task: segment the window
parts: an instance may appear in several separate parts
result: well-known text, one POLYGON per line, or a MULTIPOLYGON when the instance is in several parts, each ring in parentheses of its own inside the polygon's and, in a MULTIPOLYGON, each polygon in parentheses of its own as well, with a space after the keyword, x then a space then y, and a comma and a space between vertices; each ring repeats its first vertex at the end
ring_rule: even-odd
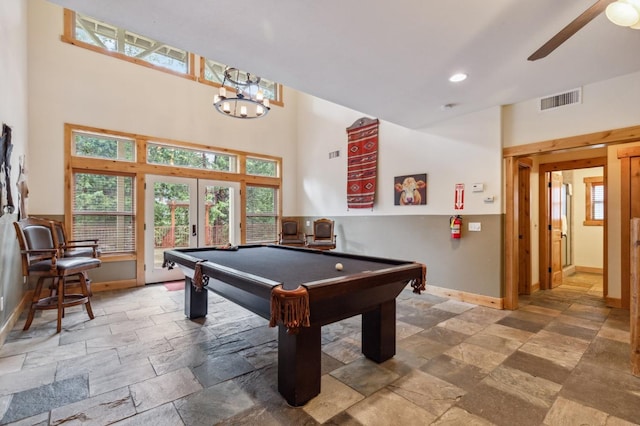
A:
POLYGON ((129 139, 100 135, 77 132, 73 132, 73 155, 84 157, 88 157, 126 161, 135 161, 135 141, 129 139))
POLYGON ((222 154, 211 151, 190 149, 186 148, 163 145, 155 143, 149 143, 147 150, 147 161, 151 164, 158 164, 209 170, 232 172, 236 172, 236 166, 237 160, 235 156, 227 154, 222 154))
POLYGON ((277 221, 278 217, 277 198, 277 188, 252 186, 247 185, 246 192, 246 243, 256 243, 275 242, 277 239, 277 221))
POLYGON ((246 173, 252 175, 262 176, 277 177, 278 175, 277 162, 273 160, 262 159, 258 158, 247 157, 246 162, 246 173))
POLYGON ((88 16, 65 10, 65 36, 69 42, 98 51, 118 56, 136 63, 148 65, 179 74, 190 75, 194 72, 189 66, 193 56, 187 51, 171 46, 159 41, 98 20, 88 16))
POLYGON ((585 188, 585 217, 584 226, 603 226, 604 216, 605 190, 603 176, 598 177, 590 177, 584 178, 585 188))
POLYGON ((79 172, 73 174, 72 225, 73 239, 99 238, 100 249, 102 253, 135 252, 135 229, 134 176, 129 176, 79 172))
MULTIPOLYGON (((201 79, 208 82, 211 82, 218 86, 222 85, 224 78, 225 65, 210 59, 202 58, 201 63, 201 79)), ((277 105, 282 105, 282 90, 281 85, 275 82, 265 79, 260 76, 260 81, 258 85, 262 90, 265 98, 267 98, 277 105)), ((246 71, 240 71, 243 80, 246 76, 246 71)))

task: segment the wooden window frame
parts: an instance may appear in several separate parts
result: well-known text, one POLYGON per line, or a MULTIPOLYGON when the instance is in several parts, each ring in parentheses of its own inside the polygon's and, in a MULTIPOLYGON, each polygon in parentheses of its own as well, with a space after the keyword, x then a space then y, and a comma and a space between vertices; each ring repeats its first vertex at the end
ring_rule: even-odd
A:
POLYGON ((198 80, 197 79, 195 70, 196 66, 195 54, 189 52, 187 62, 188 71, 183 73, 159 66, 137 58, 128 56, 122 53, 110 50, 81 41, 75 38, 75 12, 68 9, 64 9, 64 28, 61 40, 64 42, 115 58, 149 68, 187 79, 194 81, 198 80))
POLYGON ((594 219, 593 215, 594 209, 594 205, 592 204, 593 196, 593 188, 596 186, 603 186, 603 198, 602 202, 604 205, 604 180, 602 176, 596 176, 592 177, 584 177, 585 191, 585 219, 583 223, 584 226, 604 226, 604 219, 594 219))
MULTIPOLYGON (((188 53, 188 72, 182 73, 159 66, 137 58, 128 56, 122 53, 102 48, 79 40, 75 38, 75 12, 68 9, 64 9, 64 14, 63 35, 61 35, 61 41, 95 52, 99 53, 142 66, 207 85, 215 87, 221 87, 221 84, 207 80, 204 75, 205 73, 205 58, 197 55, 191 52, 188 53)), ((277 99, 270 101, 270 105, 274 106, 284 107, 283 94, 283 88, 282 84, 276 82, 277 88, 277 99)), ((230 86, 229 90, 234 90, 230 86)))
MULTIPOLYGON (((205 78, 206 58, 200 56, 199 67, 199 76, 197 80, 200 83, 214 87, 218 88, 223 85, 209 80, 205 78)), ((270 106, 276 105, 277 106, 284 107, 283 94, 283 88, 282 84, 276 82, 277 88, 277 99, 270 100, 270 106)), ((224 86, 229 90, 235 93, 235 88, 228 86, 224 86)))

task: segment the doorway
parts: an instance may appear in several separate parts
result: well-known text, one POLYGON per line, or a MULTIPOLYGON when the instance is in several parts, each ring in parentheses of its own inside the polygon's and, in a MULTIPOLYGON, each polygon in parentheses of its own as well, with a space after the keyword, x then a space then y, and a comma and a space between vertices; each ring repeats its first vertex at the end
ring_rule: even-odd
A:
POLYGON ((240 210, 239 183, 225 182, 170 176, 147 175, 145 190, 145 284, 183 279, 183 273, 178 269, 169 270, 162 267, 164 250, 176 248, 202 247, 229 244, 238 244, 240 237, 240 210))
POLYGON ((592 159, 540 164, 539 169, 539 216, 540 220, 539 271, 541 289, 552 289, 562 284, 564 276, 576 272, 596 273, 602 275, 602 298, 607 295, 607 261, 606 238, 607 232, 606 207, 606 157, 592 159), (593 182, 600 182, 596 190, 593 182))

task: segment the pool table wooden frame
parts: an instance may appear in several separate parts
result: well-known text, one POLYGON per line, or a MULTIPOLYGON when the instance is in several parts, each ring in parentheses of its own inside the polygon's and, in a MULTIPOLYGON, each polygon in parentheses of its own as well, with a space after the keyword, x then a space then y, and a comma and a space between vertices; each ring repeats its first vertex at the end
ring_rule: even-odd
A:
MULTIPOLYGON (((378 363, 388 360, 396 354, 396 298, 408 283, 424 282, 425 267, 420 263, 291 247, 254 245, 237 247, 241 255, 251 254, 251 249, 257 247, 268 247, 273 250, 294 250, 308 252, 308 256, 331 256, 331 262, 348 262, 361 260, 380 263, 380 269, 347 274, 306 284, 303 277, 300 284, 308 289, 310 327, 300 327, 293 335, 284 325, 279 324, 278 345, 278 390, 291 406, 301 406, 320 393, 321 365, 321 327, 362 313, 362 352, 368 358, 378 363)), ((197 291, 193 281, 197 263, 208 280, 206 288, 266 319, 270 318, 270 305, 272 290, 279 282, 199 258, 197 254, 209 251, 213 248, 177 249, 165 251, 164 255, 165 265, 180 267, 185 274, 185 314, 190 318, 205 316, 207 312, 207 291, 197 291)), ((280 267, 296 267, 286 263, 286 252, 282 252, 283 263, 280 267)), ((310 257, 310 262, 319 258, 310 257)), ((304 278, 304 269, 300 273, 304 278)))

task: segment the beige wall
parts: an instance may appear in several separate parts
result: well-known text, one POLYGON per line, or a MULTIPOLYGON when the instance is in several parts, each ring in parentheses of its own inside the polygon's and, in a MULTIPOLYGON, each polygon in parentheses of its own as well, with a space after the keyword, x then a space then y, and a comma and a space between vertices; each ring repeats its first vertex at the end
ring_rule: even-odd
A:
POLYGON ((29 69, 30 163, 33 170, 48 170, 33 175, 32 211, 44 214, 62 214, 64 210, 62 195, 64 178, 63 161, 63 123, 71 123, 101 128, 278 156, 283 158, 283 194, 285 215, 293 213, 296 205, 296 93, 287 89, 284 94, 285 108, 274 106, 268 116, 259 120, 235 120, 217 113, 212 105, 215 88, 189 80, 107 56, 65 43, 60 40, 63 29, 63 9, 43 0, 29 1, 29 69))
POLYGON ((584 182, 584 178, 589 177, 603 177, 603 167, 596 167, 587 169, 578 169, 573 171, 573 233, 574 253, 573 264, 578 267, 583 267, 599 269, 603 269, 603 245, 604 231, 603 226, 585 226, 584 222, 586 214, 586 201, 585 197, 586 187, 584 182))

